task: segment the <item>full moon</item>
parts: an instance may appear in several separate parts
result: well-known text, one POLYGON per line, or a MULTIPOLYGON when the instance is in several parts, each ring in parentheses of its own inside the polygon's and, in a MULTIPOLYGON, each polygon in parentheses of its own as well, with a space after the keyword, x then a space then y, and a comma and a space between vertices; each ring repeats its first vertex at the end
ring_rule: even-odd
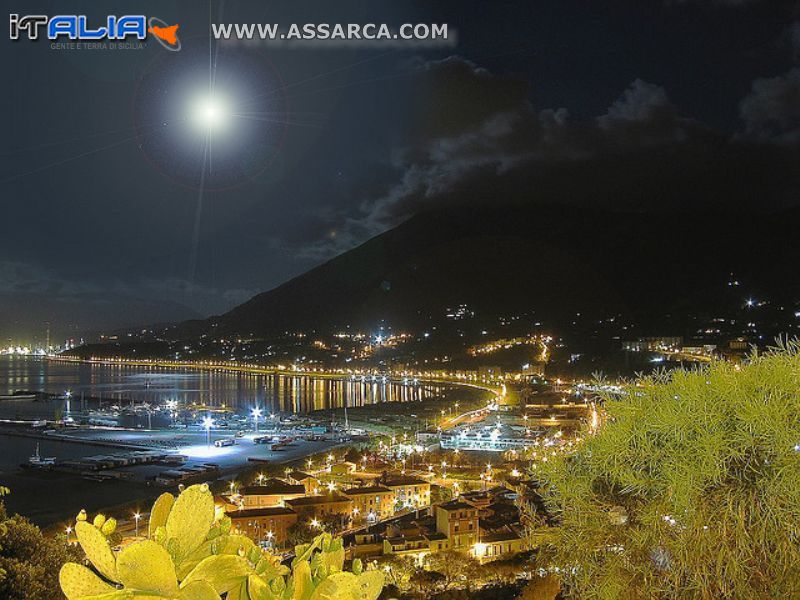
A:
POLYGON ((213 69, 209 69, 207 40, 187 39, 180 52, 161 53, 161 59, 156 61, 142 77, 134 99, 134 116, 139 147, 151 165, 168 178, 193 189, 218 190, 237 187, 257 176, 270 166, 280 150, 289 123, 283 80, 261 53, 249 48, 220 46, 213 69))
POLYGON ((192 117, 195 123, 201 129, 210 131, 220 128, 226 120, 229 114, 226 103, 218 97, 212 96, 200 99, 195 104, 192 117))

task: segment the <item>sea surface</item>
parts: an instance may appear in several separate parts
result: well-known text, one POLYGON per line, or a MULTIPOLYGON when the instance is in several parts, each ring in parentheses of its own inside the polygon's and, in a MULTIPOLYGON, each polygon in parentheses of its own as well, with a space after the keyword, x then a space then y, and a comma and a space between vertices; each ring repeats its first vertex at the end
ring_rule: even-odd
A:
MULTIPOLYGON (((197 404, 232 408, 244 415, 255 406, 263 407, 265 415, 271 412, 297 413, 386 402, 407 402, 420 401, 452 391, 452 386, 434 384, 420 384, 353 379, 336 380, 301 376, 261 375, 228 372, 198 371, 56 362, 34 357, 0 357, 0 397, 22 391, 33 391, 60 394, 70 391, 72 410, 77 410, 82 398, 102 398, 104 405, 146 402, 153 405, 161 405, 170 400, 176 400, 181 405, 197 404)), ((38 402, 3 400, 0 404, 0 419, 53 419, 56 408, 64 408, 57 402, 38 402)), ((89 407, 97 408, 96 402, 89 407)))

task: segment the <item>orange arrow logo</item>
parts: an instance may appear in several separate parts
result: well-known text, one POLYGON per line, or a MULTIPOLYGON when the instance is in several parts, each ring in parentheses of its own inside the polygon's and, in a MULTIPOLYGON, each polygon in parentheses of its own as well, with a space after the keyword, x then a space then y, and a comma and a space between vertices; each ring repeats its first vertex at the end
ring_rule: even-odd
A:
POLYGON ((152 26, 147 31, 171 45, 177 45, 177 30, 180 26, 178 24, 166 27, 152 26))

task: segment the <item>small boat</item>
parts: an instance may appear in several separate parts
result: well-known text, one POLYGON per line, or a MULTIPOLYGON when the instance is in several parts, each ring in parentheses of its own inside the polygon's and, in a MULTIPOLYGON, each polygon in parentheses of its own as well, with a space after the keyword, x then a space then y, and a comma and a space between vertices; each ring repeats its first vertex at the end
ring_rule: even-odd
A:
POLYGON ((37 443, 35 453, 29 459, 29 464, 33 466, 50 466, 55 465, 56 459, 55 457, 40 457, 39 443, 37 443))

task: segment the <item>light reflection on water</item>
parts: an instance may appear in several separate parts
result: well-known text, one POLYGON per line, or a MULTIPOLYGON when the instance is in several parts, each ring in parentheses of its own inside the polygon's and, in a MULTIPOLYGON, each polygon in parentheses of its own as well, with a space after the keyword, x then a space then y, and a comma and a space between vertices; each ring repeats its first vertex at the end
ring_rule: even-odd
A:
MULTIPOLYGON (((178 371, 154 368, 50 362, 39 358, 3 357, 0 361, 0 396, 24 390, 62 394, 66 389, 72 392, 72 404, 79 403, 82 395, 95 398, 100 397, 106 402, 124 405, 132 401, 162 404, 169 400, 176 400, 182 405, 199 404, 208 406, 233 408, 243 414, 256 405, 263 407, 266 412, 304 413, 314 410, 359 406, 384 402, 415 402, 439 396, 453 390, 452 386, 433 384, 407 384, 356 379, 334 380, 308 377, 201 371, 178 371)), ((3 399, 0 403, 0 416, 7 418, 53 418, 53 402, 24 402, 3 399)), ((458 393, 471 393, 469 389, 458 393)))

